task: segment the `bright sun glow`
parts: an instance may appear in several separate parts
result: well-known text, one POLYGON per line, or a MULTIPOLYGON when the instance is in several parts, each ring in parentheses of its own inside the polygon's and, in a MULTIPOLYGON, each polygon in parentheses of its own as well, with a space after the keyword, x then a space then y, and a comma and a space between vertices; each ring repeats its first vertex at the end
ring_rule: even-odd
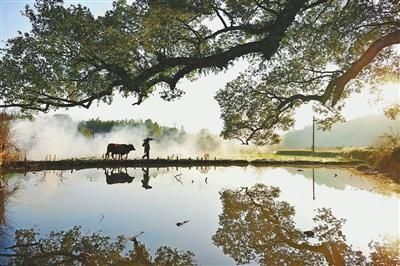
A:
MULTIPOLYGON (((346 120, 354 119, 360 117, 371 114, 383 114, 383 110, 389 106, 400 102, 400 83, 385 83, 380 87, 380 91, 378 93, 374 92, 371 92, 369 88, 367 88, 359 93, 352 94, 346 101, 346 105, 343 109, 343 114, 346 120)), ((296 112, 295 117, 296 122, 295 129, 301 129, 306 126, 311 124, 313 114, 312 107, 312 103, 301 106, 296 112)))

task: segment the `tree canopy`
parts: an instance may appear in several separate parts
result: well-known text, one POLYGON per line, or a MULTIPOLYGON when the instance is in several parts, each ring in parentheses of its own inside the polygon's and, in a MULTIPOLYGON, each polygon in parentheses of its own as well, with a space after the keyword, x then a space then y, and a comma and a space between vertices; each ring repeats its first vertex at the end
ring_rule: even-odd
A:
POLYGON ((316 101, 319 112, 329 114, 326 123, 337 121, 343 101, 351 92, 358 91, 367 83, 376 84, 385 80, 398 78, 399 56, 392 47, 400 41, 400 3, 394 0, 373 1, 323 0, 211 0, 201 1, 173 0, 135 0, 130 4, 122 0, 113 3, 113 8, 101 16, 95 17, 89 9, 80 5, 64 6, 62 0, 37 0, 33 8, 27 6, 24 13, 32 23, 32 30, 9 40, 1 55, 0 64, 0 107, 19 107, 25 110, 47 111, 55 108, 79 106, 89 108, 93 102, 99 100, 110 103, 116 93, 135 98, 132 104, 139 104, 157 89, 166 101, 181 96, 183 92, 177 83, 184 78, 193 79, 210 72, 219 73, 243 58, 251 63, 251 67, 219 92, 216 97, 221 107, 224 124, 223 136, 227 138, 239 138, 245 145, 252 141, 258 144, 277 142, 276 130, 285 130, 293 124, 293 110, 303 102, 316 101))

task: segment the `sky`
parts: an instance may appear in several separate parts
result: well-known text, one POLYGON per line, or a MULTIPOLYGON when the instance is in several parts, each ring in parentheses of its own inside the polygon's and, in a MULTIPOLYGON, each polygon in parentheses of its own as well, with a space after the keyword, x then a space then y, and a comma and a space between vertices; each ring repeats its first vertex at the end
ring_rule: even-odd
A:
MULTIPOLYGON (((59 110, 46 115, 59 114, 68 114, 75 120, 86 120, 92 118, 99 118, 104 120, 119 119, 151 119, 167 126, 183 126, 186 131, 193 132, 206 128, 215 133, 219 133, 224 125, 220 117, 220 109, 214 97, 217 90, 224 87, 225 83, 235 78, 237 74, 246 69, 246 61, 239 61, 225 73, 210 74, 192 82, 184 80, 177 85, 186 92, 182 97, 171 102, 162 101, 156 91, 147 101, 138 106, 131 106, 135 99, 124 98, 116 96, 112 104, 108 105, 104 103, 94 104, 88 109, 76 107, 68 110, 59 110)), ((347 120, 371 114, 377 114, 382 113, 382 109, 391 104, 400 102, 400 85, 391 83, 382 85, 381 101, 376 103, 376 95, 370 93, 368 89, 359 94, 353 95, 347 100, 343 113, 347 120)), ((30 25, 26 17, 21 16, 21 12, 27 3, 32 6, 33 0, 0 0, 0 47, 3 47, 6 40, 16 35, 18 30, 23 31, 29 31, 30 25)), ((102 0, 70 1, 66 0, 65 5, 80 3, 89 7, 95 15, 101 15, 112 6, 112 0, 102 0)), ((311 104, 305 104, 296 111, 295 118, 295 129, 303 128, 311 123, 313 114, 311 104)))

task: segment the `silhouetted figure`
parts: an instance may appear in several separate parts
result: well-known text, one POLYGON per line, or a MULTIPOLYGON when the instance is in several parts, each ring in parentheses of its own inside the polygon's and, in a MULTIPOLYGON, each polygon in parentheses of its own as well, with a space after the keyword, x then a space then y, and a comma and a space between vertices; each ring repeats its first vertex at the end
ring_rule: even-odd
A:
POLYGON ((133 181, 134 177, 133 177, 128 174, 126 168, 124 173, 122 170, 122 168, 120 169, 115 173, 114 172, 115 169, 114 168, 110 171, 112 172, 110 174, 106 168, 105 172, 106 178, 106 183, 110 185, 112 184, 123 183, 130 183, 133 181))
POLYGON ((149 168, 142 168, 143 174, 143 179, 141 180, 142 184, 142 187, 146 189, 147 191, 147 189, 151 189, 153 187, 148 184, 150 179, 149 174, 149 168))
POLYGON ((114 154, 118 154, 118 159, 122 159, 122 156, 126 154, 125 160, 126 158, 127 160, 128 154, 129 152, 136 149, 134 147, 132 144, 120 144, 110 143, 109 145, 108 143, 107 150, 105 155, 105 159, 108 159, 111 152, 111 157, 115 160, 114 154))
POLYGON ((144 155, 142 156, 143 160, 144 158, 149 159, 150 147, 150 141, 154 139, 148 137, 147 138, 142 141, 144 141, 142 145, 144 148, 144 155))

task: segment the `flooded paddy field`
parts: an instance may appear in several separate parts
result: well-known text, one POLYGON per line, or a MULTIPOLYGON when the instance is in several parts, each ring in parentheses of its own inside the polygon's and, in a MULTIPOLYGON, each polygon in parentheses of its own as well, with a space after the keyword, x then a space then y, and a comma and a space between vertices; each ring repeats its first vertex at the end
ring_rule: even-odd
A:
POLYGON ((88 169, 76 171, 40 171, 9 175, 2 186, 4 191, 11 192, 3 200, 1 234, 2 253, 13 253, 12 249, 3 249, 15 244, 15 230, 32 228, 39 233, 34 240, 47 237, 49 233, 69 230, 77 226, 82 235, 97 233, 108 236, 113 242, 119 234, 128 237, 127 248, 137 248, 138 241, 153 259, 159 255, 158 249, 163 246, 183 252, 190 251, 190 255, 196 263, 203 265, 229 265, 240 263, 263 264, 301 261, 306 264, 325 263, 342 259, 347 262, 352 262, 362 256, 355 251, 361 251, 366 260, 371 252, 370 242, 383 243, 386 238, 399 238, 399 187, 395 184, 385 185, 342 168, 310 167, 279 167, 232 166, 228 167, 168 168, 150 168, 88 169))

